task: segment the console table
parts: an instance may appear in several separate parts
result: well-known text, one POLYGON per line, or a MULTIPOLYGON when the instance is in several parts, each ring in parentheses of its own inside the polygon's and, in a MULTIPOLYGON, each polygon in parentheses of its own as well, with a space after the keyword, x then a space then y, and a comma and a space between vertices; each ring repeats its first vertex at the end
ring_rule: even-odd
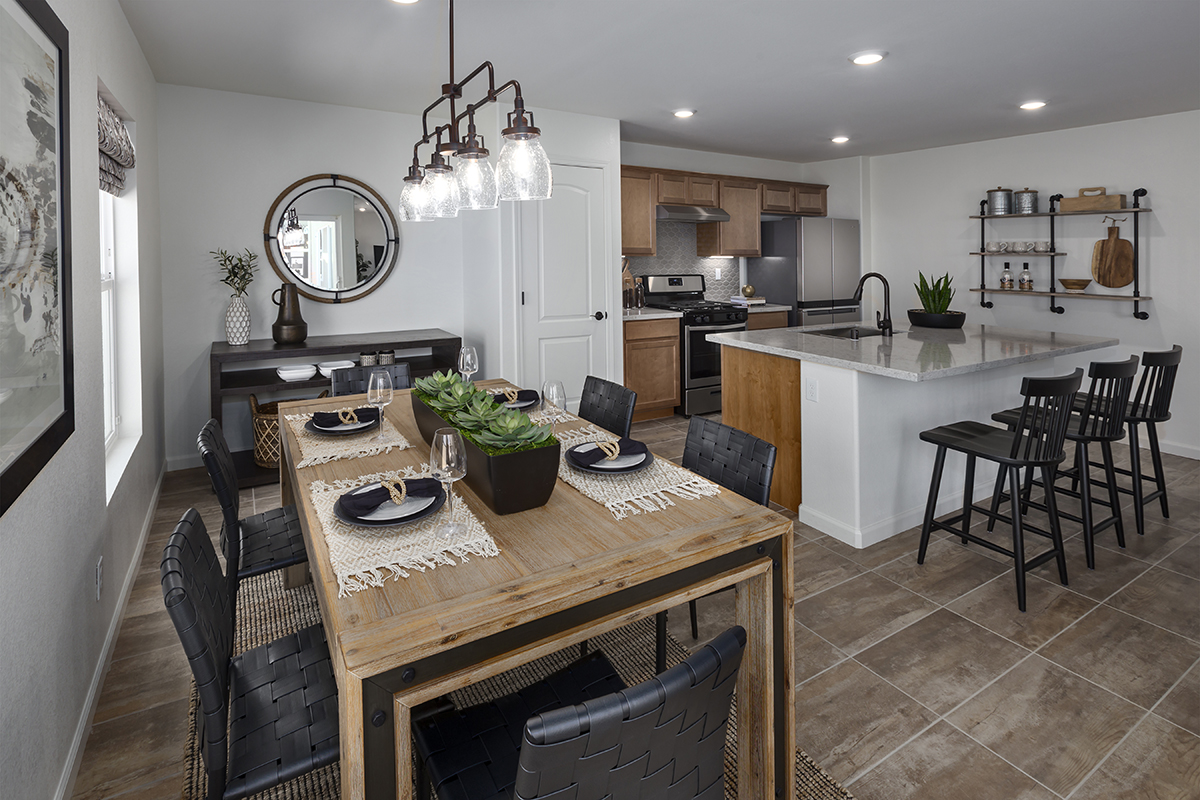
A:
MULTIPOLYGON (((236 369, 239 363, 295 359, 314 364, 338 355, 351 355, 382 350, 400 350, 431 349, 429 356, 397 356, 397 362, 408 363, 413 377, 424 377, 434 372, 456 369, 458 353, 461 347, 461 338, 440 329, 412 330, 308 337, 300 344, 278 344, 272 339, 254 339, 243 345, 232 346, 225 342, 213 342, 210 348, 210 413, 218 422, 222 422, 222 402, 228 396, 241 396, 283 390, 311 388, 327 389, 331 380, 317 373, 311 380, 287 382, 279 378, 274 365, 260 368, 236 369)), ((278 470, 261 468, 253 461, 253 448, 232 453, 240 487, 253 486, 277 482, 279 478, 278 470)))

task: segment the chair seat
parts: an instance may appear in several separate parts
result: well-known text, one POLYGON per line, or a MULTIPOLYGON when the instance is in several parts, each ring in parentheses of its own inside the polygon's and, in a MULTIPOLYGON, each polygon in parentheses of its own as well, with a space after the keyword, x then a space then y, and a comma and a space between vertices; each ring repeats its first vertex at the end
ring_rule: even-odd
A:
MULTIPOLYGON (((1171 415, 1168 410, 1162 417, 1137 413, 1137 405, 1131 401, 1126 404, 1125 421, 1142 423, 1153 422, 1162 422, 1170 419, 1171 415)), ((1081 411, 1086 408, 1088 396, 1087 392, 1077 392, 1073 401, 1073 410, 1077 411, 1081 411)))
POLYGON ((414 725, 418 756, 424 761, 439 800, 510 800, 516 779, 523 733, 527 721, 539 713, 602 697, 627 688, 602 653, 597 651, 537 683, 491 702, 436 715, 414 725))
POLYGON ((245 518, 240 521, 241 533, 241 555, 238 573, 239 579, 250 577, 308 561, 297 510, 293 504, 245 518))
POLYGON ((339 760, 339 745, 337 689, 323 626, 317 624, 236 656, 230 664, 230 698, 229 763, 225 800, 237 800, 339 760))
POLYGON ((1062 453, 1053 459, 1041 460, 1014 459, 1010 457, 1016 433, 972 420, 966 420, 924 431, 920 435, 921 440, 971 455, 977 456, 1011 466, 1036 466, 1059 463, 1063 457, 1062 453))
MULTIPOLYGON (((1081 413, 1071 413, 1065 435, 1068 440, 1075 441, 1097 442, 1102 441, 1118 441, 1124 438, 1125 434, 1123 426, 1119 435, 1112 437, 1080 434, 1081 422, 1081 413)), ((993 413, 990 419, 1011 428, 1019 422, 1021 410, 1020 408, 1012 408, 999 412, 993 413)), ((1082 410, 1079 405, 1077 395, 1075 409, 1082 410)), ((1086 395, 1084 395, 1084 407, 1086 407, 1086 395)))

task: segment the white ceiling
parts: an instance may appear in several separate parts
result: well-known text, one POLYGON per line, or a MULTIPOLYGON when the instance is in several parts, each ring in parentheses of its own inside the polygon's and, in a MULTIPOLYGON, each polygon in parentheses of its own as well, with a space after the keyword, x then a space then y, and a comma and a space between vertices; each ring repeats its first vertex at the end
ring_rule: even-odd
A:
MULTIPOLYGON (((906 151, 1200 109, 1200 0, 459 0, 456 6, 457 78, 488 58, 496 65, 498 81, 519 79, 528 105, 620 119, 622 140, 801 162, 906 151), (853 66, 849 54, 876 47, 891 55, 873 68, 853 66), (1041 112, 1020 111, 1017 105, 1033 98, 1049 103, 1041 112), (679 121, 670 111, 695 107, 696 117, 679 121), (829 139, 841 133, 852 140, 836 146, 829 139)), ((447 77, 446 0, 421 0, 415 5, 398 5, 388 0, 119 0, 158 82, 415 114, 435 99, 447 77)), ((465 89, 467 101, 480 98, 487 86, 477 78, 465 89)))

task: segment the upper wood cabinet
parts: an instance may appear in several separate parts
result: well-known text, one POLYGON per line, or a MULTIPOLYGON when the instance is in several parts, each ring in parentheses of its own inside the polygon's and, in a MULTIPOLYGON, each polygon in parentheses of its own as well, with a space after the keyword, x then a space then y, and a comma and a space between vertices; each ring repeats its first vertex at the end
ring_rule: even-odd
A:
POLYGON ((677 173, 658 173, 656 177, 657 181, 657 203, 667 205, 687 205, 713 207, 718 206, 718 181, 713 178, 677 173))
POLYGON ((759 183, 755 181, 735 180, 720 180, 719 193, 722 209, 730 215, 730 222, 697 224, 697 256, 759 256, 761 252, 759 183))
POLYGON ((633 168, 621 167, 621 229, 622 255, 656 255, 656 227, 655 222, 656 176, 652 171, 633 168))
POLYGON ((760 207, 762 212, 822 216, 826 214, 826 187, 821 185, 805 184, 764 183, 760 184, 760 207))

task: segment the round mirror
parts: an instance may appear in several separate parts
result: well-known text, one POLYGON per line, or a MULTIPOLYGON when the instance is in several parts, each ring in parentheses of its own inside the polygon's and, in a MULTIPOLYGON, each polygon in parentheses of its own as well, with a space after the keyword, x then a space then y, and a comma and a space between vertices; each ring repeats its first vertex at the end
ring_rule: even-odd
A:
POLYGON ((337 303, 357 299, 375 290, 390 273, 398 256, 399 242, 395 217, 384 199, 367 184, 341 175, 311 175, 291 185, 278 196, 267 214, 264 231, 268 260, 281 279, 296 286, 301 295, 320 302, 337 303))

